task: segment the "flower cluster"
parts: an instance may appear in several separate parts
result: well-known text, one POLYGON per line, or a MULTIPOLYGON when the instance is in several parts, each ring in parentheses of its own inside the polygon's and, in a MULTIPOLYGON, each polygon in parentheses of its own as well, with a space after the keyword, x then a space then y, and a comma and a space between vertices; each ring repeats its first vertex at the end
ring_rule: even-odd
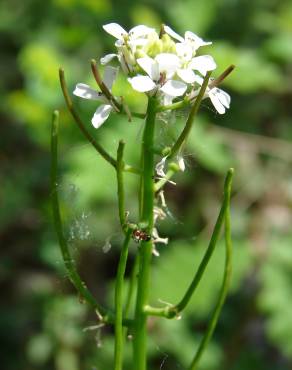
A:
MULTIPOLYGON (((128 80, 134 90, 145 93, 151 96, 155 95, 160 100, 162 105, 167 106, 171 104, 174 99, 181 99, 187 96, 190 99, 195 99, 199 91, 205 75, 216 68, 216 63, 211 55, 197 55, 199 48, 213 43, 205 41, 192 32, 187 31, 183 38, 168 26, 163 26, 159 34, 152 28, 143 25, 139 25, 133 28, 128 32, 115 22, 103 26, 104 30, 116 39, 115 46, 118 52, 105 55, 99 62, 105 66, 104 83, 110 91, 119 69, 106 65, 116 59, 117 59, 124 73, 128 76, 128 80)), ((103 103, 94 114, 92 121, 93 126, 98 128, 105 122, 113 108, 112 104, 103 93, 95 91, 85 84, 78 84, 73 93, 82 98, 102 101, 103 103)), ((223 114, 230 103, 230 98, 228 94, 215 86, 211 82, 206 91, 204 98, 209 97, 218 113, 223 114)))

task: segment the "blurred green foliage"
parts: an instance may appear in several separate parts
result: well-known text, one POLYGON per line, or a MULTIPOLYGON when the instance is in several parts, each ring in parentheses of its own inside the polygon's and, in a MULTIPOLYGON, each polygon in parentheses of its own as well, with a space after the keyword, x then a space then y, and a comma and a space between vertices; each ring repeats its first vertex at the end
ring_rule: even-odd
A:
MULTIPOLYGON (((201 368, 205 370, 228 369, 286 370, 292 368, 292 286, 291 282, 292 270, 292 178, 291 174, 292 150, 291 102, 292 94, 292 4, 290 0, 220 1, 136 0, 55 0, 44 2, 37 0, 3 0, 0 5, 0 47, 1 185, 1 205, 0 326, 1 370, 47 370, 110 369, 112 365, 113 337, 110 328, 96 328, 96 317, 82 303, 66 279, 52 224, 49 194, 49 144, 51 111, 57 108, 61 110, 60 163, 60 188, 67 235, 82 276, 102 303, 112 304, 112 289, 120 243, 116 201, 115 174, 83 139, 66 111, 59 87, 57 69, 60 64, 65 68, 70 89, 78 82, 94 83, 90 73, 89 61, 113 50, 113 39, 102 31, 102 24, 115 20, 126 28, 142 23, 157 27, 163 22, 170 25, 180 33, 190 29, 214 44, 206 50, 214 56, 218 65, 218 74, 232 63, 238 67, 223 85, 232 97, 231 108, 225 116, 218 116, 209 103, 204 103, 188 144, 185 157, 187 172, 176 175, 177 186, 167 185, 166 193, 169 217, 159 224, 160 234, 170 236, 170 246, 160 248, 161 256, 154 261, 152 283, 152 303, 176 301, 188 283, 204 251, 220 202, 223 174, 230 165, 236 168, 234 197, 232 201, 234 252, 234 274, 232 288, 213 340, 203 359, 201 368), (109 238, 112 248, 104 254, 109 238)), ((202 335, 218 293, 222 274, 222 249, 219 245, 200 287, 181 321, 151 320, 149 327, 151 338, 149 353, 150 369, 182 369, 191 359, 202 335)), ((113 115, 99 131, 91 129, 90 118, 96 108, 95 103, 74 100, 94 136, 114 155, 120 138, 125 138, 127 162, 138 164, 137 141, 141 139, 142 122, 136 119, 131 123, 113 115)), ((175 117, 162 117, 156 126, 160 146, 168 144, 181 129, 185 112, 175 117)), ((114 92, 124 96, 131 108, 143 113, 146 98, 133 92, 124 78, 120 76, 114 92)), ((134 219, 136 212, 136 177, 127 175, 127 206, 134 219)), ((126 369, 130 369, 131 349, 130 340, 126 350, 126 369)), ((131 261, 137 246, 132 244, 131 261)))

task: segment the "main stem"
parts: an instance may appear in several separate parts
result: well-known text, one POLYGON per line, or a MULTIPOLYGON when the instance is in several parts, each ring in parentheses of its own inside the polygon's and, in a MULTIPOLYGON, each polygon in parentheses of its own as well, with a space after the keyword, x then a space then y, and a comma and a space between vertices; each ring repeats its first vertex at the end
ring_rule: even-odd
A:
MULTIPOLYGON (((147 317, 144 308, 148 303, 150 275, 150 265, 152 253, 152 241, 142 241, 139 249, 140 257, 135 316, 135 323, 133 343, 134 349, 134 358, 135 370, 146 370, 147 364, 147 317)), ((146 226, 144 231, 149 235, 152 235, 153 225, 154 186, 153 180, 154 170, 154 158, 153 147, 156 111, 157 100, 153 97, 149 97, 142 146, 142 155, 143 169, 141 181, 141 194, 140 198, 141 222, 146 226)))
POLYGON ((123 319, 123 292, 124 276, 126 268, 127 259, 128 253, 128 248, 131 236, 132 230, 128 229, 126 233, 126 236, 123 244, 119 262, 116 281, 115 292, 115 347, 114 366, 114 370, 122 370, 123 366, 123 344, 124 340, 123 319))

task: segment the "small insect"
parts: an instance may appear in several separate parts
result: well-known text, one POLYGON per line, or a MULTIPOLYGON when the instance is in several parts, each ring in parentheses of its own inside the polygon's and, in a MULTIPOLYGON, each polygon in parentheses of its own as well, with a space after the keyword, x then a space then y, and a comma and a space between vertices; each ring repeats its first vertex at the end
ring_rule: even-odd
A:
POLYGON ((138 230, 134 230, 132 235, 134 240, 138 243, 138 242, 143 241, 149 241, 151 240, 151 236, 144 232, 144 231, 137 229, 138 230))

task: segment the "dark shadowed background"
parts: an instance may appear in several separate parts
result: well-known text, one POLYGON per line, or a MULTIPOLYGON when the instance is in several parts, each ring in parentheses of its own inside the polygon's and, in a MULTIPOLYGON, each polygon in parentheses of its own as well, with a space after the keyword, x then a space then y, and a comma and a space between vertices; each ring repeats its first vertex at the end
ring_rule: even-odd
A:
MULTIPOLYGON (((224 174, 231 165, 236 170, 232 203, 232 215, 234 250, 234 271, 232 287, 212 342, 202 360, 201 370, 292 370, 292 173, 291 169, 292 155, 292 3, 288 0, 223 0, 219 1, 179 0, 142 1, 78 0, 3 0, 0 5, 0 49, 1 185, 0 238, 1 242, 0 291, 0 346, 2 370, 108 370, 112 368, 113 338, 110 328, 95 329, 96 317, 82 302, 68 282, 60 256, 52 223, 49 181, 50 157, 49 147, 51 112, 56 108, 61 110, 59 184, 67 236, 81 274, 99 300, 108 305, 112 304, 113 282, 121 239, 117 213, 115 174, 83 138, 65 108, 58 82, 58 66, 64 66, 71 91, 77 82, 92 83, 89 60, 113 51, 114 39, 102 30, 102 25, 114 21, 128 29, 137 24, 145 24, 159 28, 162 22, 171 26, 179 33, 189 30, 214 43, 204 50, 215 57, 218 67, 216 77, 231 63, 238 67, 222 86, 232 97, 231 108, 223 117, 217 114, 209 102, 204 102, 185 152, 186 172, 176 176, 177 186, 168 185, 165 193, 169 217, 159 225, 160 235, 170 237, 170 245, 160 247, 161 257, 154 259, 152 281, 152 302, 158 305, 158 300, 176 302, 192 277, 206 246, 220 204, 224 174)), ((184 369, 194 354, 219 291, 223 269, 224 249, 220 244, 193 300, 180 321, 153 320, 149 328, 151 339, 149 347, 150 369, 184 369)), ((76 97, 75 102, 92 133, 114 156, 119 138, 125 138, 127 162, 134 164, 138 161, 137 143, 141 138, 142 121, 136 120, 130 123, 114 114, 98 132, 91 128, 90 119, 96 108, 95 102, 80 101, 76 97)), ((143 112, 145 100, 142 94, 135 93, 121 74, 113 92, 118 95, 123 94, 131 108, 143 112)), ((180 132, 184 113, 168 121, 160 120, 157 125, 158 140, 163 145, 180 132)), ((137 178, 127 174, 127 206, 133 218, 136 212, 137 178)), ((130 369, 131 348, 128 344, 125 369, 130 369)), ((137 245, 133 243, 130 258, 132 262, 137 245)))

